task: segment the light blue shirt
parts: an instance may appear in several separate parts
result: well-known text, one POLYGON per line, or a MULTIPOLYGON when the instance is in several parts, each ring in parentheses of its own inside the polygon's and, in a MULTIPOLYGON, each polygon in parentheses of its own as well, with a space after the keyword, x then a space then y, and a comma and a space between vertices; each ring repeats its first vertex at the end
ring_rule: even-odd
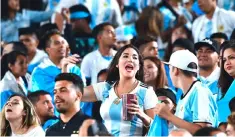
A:
MULTIPOLYGON (((42 63, 41 63, 33 70, 32 75, 32 87, 31 91, 34 92, 38 90, 44 90, 48 92, 49 92, 54 101, 54 92, 55 79, 57 75, 61 73, 61 69, 56 66, 49 58, 45 58, 42 63)), ((90 116, 91 116, 92 110, 92 104, 90 103, 85 103, 81 102, 81 108, 84 113, 90 116)), ((73 73, 81 77, 82 79, 82 76, 79 67, 75 65, 68 65, 68 71, 69 73, 73 73)))
POLYGON ((176 108, 176 111, 175 115, 180 118, 188 122, 193 123, 199 122, 206 123, 211 123, 211 125, 214 125, 215 123, 217 107, 216 102, 214 99, 210 90, 200 82, 199 81, 195 81, 191 86, 189 90, 179 101, 176 108))
POLYGON ((15 18, 11 20, 9 19, 5 20, 1 19, 1 36, 2 40, 6 42, 17 41, 19 40, 19 34, 18 29, 21 28, 29 27, 31 22, 39 22, 39 23, 43 21, 49 20, 53 13, 53 11, 43 12, 44 11, 39 11, 23 10, 22 13, 17 12, 15 18))
POLYGON ((234 96, 235 98, 235 92, 234 94, 235 86, 235 79, 230 86, 224 97, 217 102, 218 108, 218 121, 221 122, 227 122, 227 118, 231 113, 229 107, 229 102, 234 96))

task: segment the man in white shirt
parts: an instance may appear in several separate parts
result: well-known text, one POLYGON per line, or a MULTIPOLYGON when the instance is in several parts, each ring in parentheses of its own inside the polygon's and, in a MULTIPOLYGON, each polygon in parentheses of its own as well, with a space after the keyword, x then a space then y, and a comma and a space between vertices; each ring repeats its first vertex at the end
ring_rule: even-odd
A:
POLYGON ((194 42, 198 42, 207 37, 210 37, 210 35, 216 32, 222 32, 226 34, 228 36, 230 36, 232 32, 235 27, 235 12, 231 11, 227 11, 218 7, 217 8, 217 4, 216 0, 198 0, 198 3, 201 10, 205 12, 205 15, 203 15, 197 18, 194 22, 192 27, 192 31, 194 39, 194 42))
POLYGON ((207 38, 199 42, 195 43, 195 48, 197 52, 197 56, 199 65, 199 78, 203 84, 207 85, 213 94, 214 97, 217 98, 218 90, 219 92, 218 86, 217 86, 220 73, 220 68, 218 67, 219 59, 219 46, 217 42, 213 40, 207 38))
POLYGON ((83 60, 81 64, 81 70, 84 75, 85 75, 87 83, 87 85, 96 83, 97 81, 97 74, 103 69, 108 68, 108 67, 116 52, 117 51, 113 50, 114 45, 116 42, 116 38, 115 31, 113 27, 110 23, 102 23, 98 25, 93 29, 93 34, 97 41, 99 47, 98 50, 96 50, 86 55, 83 60))

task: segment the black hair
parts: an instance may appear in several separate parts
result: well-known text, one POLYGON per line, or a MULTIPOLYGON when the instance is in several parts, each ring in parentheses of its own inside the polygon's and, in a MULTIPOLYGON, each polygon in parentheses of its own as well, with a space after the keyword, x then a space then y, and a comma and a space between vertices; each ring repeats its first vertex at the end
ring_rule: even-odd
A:
POLYGON ((144 44, 146 44, 150 42, 154 42, 153 41, 157 42, 157 39, 151 36, 145 35, 147 36, 139 36, 133 39, 132 38, 131 44, 132 44, 140 50, 144 44))
POLYGON ((32 27, 28 27, 24 28, 20 28, 18 29, 19 33, 19 37, 22 35, 32 35, 36 37, 38 39, 39 38, 38 35, 38 30, 36 28, 32 27))
POLYGON ((3 57, 2 55, 1 62, 1 79, 3 78, 7 71, 11 71, 8 65, 9 64, 15 64, 16 61, 18 56, 22 55, 23 56, 27 57, 28 56, 24 53, 19 51, 13 51, 9 53, 4 55, 3 57))
POLYGON ((222 59, 221 63, 220 76, 218 82, 218 87, 221 89, 222 97, 223 98, 230 86, 234 79, 234 78, 227 73, 224 68, 225 61, 223 59, 224 55, 224 51, 227 49, 231 49, 230 48, 234 50, 235 53, 235 40, 232 40, 230 41, 225 42, 221 45, 223 45, 222 52, 222 59))
POLYGON ((173 44, 172 43, 173 48, 176 47, 180 47, 188 50, 194 54, 195 55, 196 55, 195 48, 194 49, 194 44, 190 39, 182 38, 178 38, 178 40, 177 38, 173 44))
MULTIPOLYGON (((6 45, 12 44, 12 51, 19 51, 23 53, 28 54, 28 51, 25 45, 21 42, 11 41, 13 42, 10 42, 7 44, 6 45)), ((4 48, 3 49, 4 51, 4 48)))
POLYGON ((219 32, 215 33, 213 33, 210 37, 210 39, 219 38, 223 38, 224 40, 228 40, 228 37, 225 33, 219 32))
MULTIPOLYGON (((195 72, 184 70, 180 69, 185 76, 188 77, 197 77, 197 73, 195 72)), ((189 63, 187 67, 191 69, 197 69, 197 64, 193 62, 190 63, 190 65, 189 63)))
POLYGON ((54 35, 58 35, 62 36, 62 34, 58 31, 60 30, 55 29, 51 29, 53 30, 50 30, 46 32, 45 33, 41 38, 39 45, 39 49, 40 49, 46 50, 47 46, 48 48, 50 44, 50 38, 54 35))
POLYGON ((71 13, 79 11, 83 11, 89 14, 89 16, 83 19, 87 20, 88 24, 91 22, 91 18, 92 18, 90 13, 86 6, 82 5, 83 4, 80 4, 72 6, 69 8, 70 12, 71 13))
POLYGON ((235 28, 234 28, 232 33, 230 37, 230 40, 235 40, 235 28))
POLYGON ((231 112, 235 112, 235 97, 233 97, 229 102, 229 107, 231 112))
MULTIPOLYGON (((9 8, 8 1, 10 0, 1 0, 1 19, 4 20, 8 20, 9 18, 9 8)), ((21 12, 21 8, 20 10, 17 12, 21 12)))
POLYGON ((212 127, 204 127, 200 129, 195 132, 193 136, 212 136, 212 133, 215 132, 222 132, 220 129, 212 127))
POLYGON ((80 89, 80 92, 83 94, 84 87, 82 79, 77 75, 73 73, 62 73, 58 75, 57 75, 55 79, 55 82, 65 80, 70 82, 73 83, 74 87, 80 89))
POLYGON ((42 95, 51 95, 49 93, 43 90, 38 90, 34 92, 29 92, 27 96, 28 98, 32 103, 34 105, 39 101, 39 97, 42 95))
POLYGON ((93 37, 96 39, 99 34, 103 31, 106 26, 114 26, 110 23, 106 22, 104 23, 102 23, 94 27, 92 33, 93 37))
POLYGON ((117 65, 122 54, 126 49, 131 48, 135 50, 137 52, 140 65, 139 69, 135 77, 136 77, 136 79, 142 82, 143 82, 143 73, 144 75, 143 68, 143 60, 141 55, 140 54, 140 53, 136 47, 130 44, 125 46, 124 46, 118 50, 111 63, 110 64, 108 71, 107 79, 106 81, 111 84, 113 84, 115 82, 120 80, 119 71, 119 69, 115 66, 117 65))
POLYGON ((101 75, 108 72, 108 69, 103 69, 100 71, 99 72, 97 76, 97 78, 101 75))

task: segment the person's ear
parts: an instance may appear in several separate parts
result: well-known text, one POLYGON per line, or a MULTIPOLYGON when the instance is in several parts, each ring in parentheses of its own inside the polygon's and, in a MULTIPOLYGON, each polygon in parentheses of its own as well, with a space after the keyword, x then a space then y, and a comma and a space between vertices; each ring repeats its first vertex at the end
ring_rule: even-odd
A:
POLYGON ((8 67, 11 71, 13 66, 13 65, 9 63, 8 62, 8 67))
POLYGON ((76 101, 77 99, 81 100, 82 98, 82 94, 79 90, 77 93, 77 96, 76 101))

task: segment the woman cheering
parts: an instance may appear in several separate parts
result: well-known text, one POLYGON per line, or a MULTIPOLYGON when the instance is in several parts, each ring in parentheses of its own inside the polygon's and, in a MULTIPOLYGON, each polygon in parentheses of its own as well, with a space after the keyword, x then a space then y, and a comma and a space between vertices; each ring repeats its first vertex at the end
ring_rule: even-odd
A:
POLYGON ((102 101, 100 112, 102 118, 106 127, 111 134, 115 136, 141 136, 143 132, 143 126, 149 126, 154 115, 153 109, 157 103, 157 97, 154 92, 152 88, 149 87, 142 83, 143 79, 143 61, 138 51, 133 45, 127 45, 119 49, 111 63, 109 68, 106 82, 99 83, 89 86, 85 88, 83 97, 81 101, 90 102, 94 102, 100 100, 102 101), (138 99, 131 99, 131 104, 125 105, 128 109, 128 113, 134 115, 133 119, 128 121, 123 120, 123 115, 122 111, 123 107, 122 96, 125 94, 135 94, 138 99))

